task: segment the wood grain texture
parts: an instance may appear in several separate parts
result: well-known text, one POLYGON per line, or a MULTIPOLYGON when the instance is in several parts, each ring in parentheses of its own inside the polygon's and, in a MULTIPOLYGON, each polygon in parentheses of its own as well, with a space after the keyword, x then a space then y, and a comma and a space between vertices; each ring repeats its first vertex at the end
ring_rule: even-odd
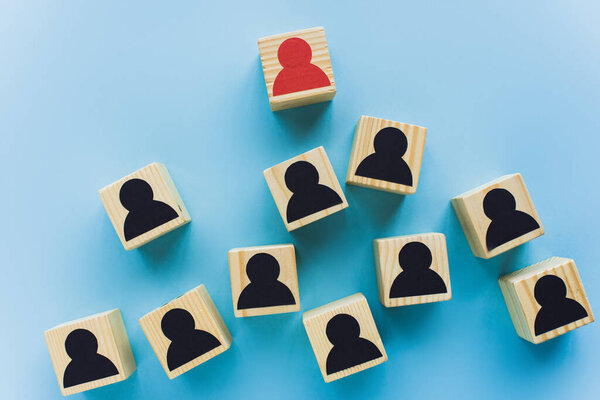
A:
POLYGON ((474 255, 478 257, 488 259, 511 249, 540 236, 544 234, 544 229, 521 175, 517 173, 510 175, 506 175, 453 198, 451 202, 465 234, 474 255), (527 213, 537 221, 539 228, 488 251, 486 244, 486 234, 491 221, 485 214, 483 208, 483 199, 488 192, 497 188, 507 189, 515 198, 517 210, 527 213))
POLYGON ((120 310, 114 309, 108 311, 61 324, 45 332, 45 338, 61 392, 65 396, 85 391, 117 382, 127 379, 136 370, 136 364, 125 328, 120 310), (64 371, 71 360, 65 349, 65 341, 68 335, 76 329, 86 329, 94 334, 98 342, 98 353, 108 358, 115 366, 119 373, 105 378, 65 388, 63 384, 64 371))
POLYGON ((519 336, 535 344, 543 342, 595 321, 576 266, 574 260, 560 257, 552 257, 518 271, 503 276, 499 278, 500 287, 505 299, 512 321, 519 336), (534 296, 535 283, 544 275, 554 275, 560 277, 564 282, 567 288, 567 297, 576 301, 584 307, 587 312, 588 316, 540 335, 535 335, 534 325, 537 314, 541 308, 534 296))
POLYGON ((258 46, 270 104, 272 111, 287 109, 332 100, 336 93, 336 88, 325 32, 323 27, 317 27, 271 36, 262 38, 258 40, 258 46), (286 39, 297 37, 306 41, 310 46, 312 50, 312 58, 311 63, 321 69, 329 78, 331 85, 324 87, 292 93, 277 96, 273 96, 273 85, 276 77, 283 68, 280 64, 277 56, 277 52, 281 43, 286 39))
POLYGON ((393 193, 406 195, 415 193, 418 185, 421 166, 427 132, 427 128, 394 121, 362 115, 356 125, 354 139, 345 183, 393 193), (375 152, 373 141, 376 135, 379 131, 386 127, 394 127, 399 129, 407 136, 408 146, 406 153, 402 157, 409 167, 411 171, 413 179, 413 185, 411 186, 370 178, 355 175, 355 173, 361 162, 369 155, 375 152))
POLYGON ((204 285, 200 285, 139 319, 140 325, 170 380, 186 372, 225 351, 229 348, 232 342, 232 337, 229 331, 210 296, 204 285), (195 329, 208 332, 218 339, 221 345, 207 352, 170 372, 167 362, 167 352, 171 341, 162 333, 161 324, 163 316, 170 310, 175 308, 184 309, 194 316, 195 329))
POLYGON ((362 293, 358 293, 320 307, 308 311, 303 314, 303 323, 325 382, 330 382, 350 375, 372 367, 387 361, 388 358, 373 318, 367 301, 362 293), (336 315, 343 313, 353 316, 359 322, 360 328, 360 337, 368 340, 375 344, 383 356, 356 366, 328 375, 326 371, 326 365, 327 357, 333 346, 329 341, 326 334, 326 326, 330 319, 336 315))
POLYGON ((243 317, 295 312, 300 310, 300 303, 295 251, 293 244, 262 246, 230 249, 228 253, 234 313, 236 317, 243 317), (246 266, 250 258, 259 253, 266 253, 272 255, 278 261, 280 268, 280 272, 278 280, 289 288, 295 300, 295 304, 289 305, 251 308, 249 309, 238 309, 237 306, 239 297, 244 288, 251 283, 246 273, 246 266))
POLYGON ((267 183, 287 230, 291 231, 323 218, 348 207, 347 201, 337 178, 325 151, 326 150, 321 146, 263 171, 267 183), (288 224, 286 216, 287 210, 287 205, 293 193, 287 187, 285 183, 284 176, 287 169, 293 162, 302 161, 306 161, 315 166, 319 174, 319 183, 332 189, 342 198, 342 203, 333 206, 292 222, 288 224))
POLYGON ((180 196, 168 171, 164 165, 155 162, 127 176, 112 184, 107 186, 99 191, 101 200, 120 240, 126 250, 134 249, 147 243, 173 230, 186 224, 191 221, 191 217, 180 196), (160 201, 166 203, 177 212, 178 217, 126 242, 124 235, 124 222, 128 212, 121 203, 119 197, 119 193, 121 188, 124 183, 133 178, 144 179, 152 188, 154 195, 154 200, 160 201))
POLYGON ((380 302, 386 307, 394 307, 450 300, 452 296, 451 291, 449 268, 445 236, 440 233, 427 233, 423 234, 411 235, 379 239, 373 241, 374 246, 375 262, 379 296, 380 302), (430 269, 438 274, 443 280, 446 286, 447 293, 397 298, 390 298, 390 290, 395 279, 402 272, 402 268, 399 263, 398 256, 401 249, 408 243, 413 241, 424 243, 430 250, 432 254, 432 263, 430 269))

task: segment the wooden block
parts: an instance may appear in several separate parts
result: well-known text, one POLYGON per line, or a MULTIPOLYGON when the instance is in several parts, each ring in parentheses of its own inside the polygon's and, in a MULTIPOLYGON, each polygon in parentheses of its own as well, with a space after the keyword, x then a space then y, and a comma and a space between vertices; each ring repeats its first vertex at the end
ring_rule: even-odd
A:
POLYGON ((530 197, 521 175, 517 174, 507 175, 464 193, 452 199, 452 204, 472 250, 475 256, 488 259, 511 249, 542 235, 544 232, 541 221, 530 197))
POLYGON ((228 253, 234 311, 235 317, 242 317, 295 312, 300 310, 299 291, 295 256, 295 252, 293 244, 277 245, 230 249, 228 253))
POLYGON ((136 370, 136 364, 125 328, 120 310, 115 309, 62 324, 45 331, 45 338, 50 355, 62 394, 66 396, 125 380, 136 370))
POLYGON ((330 382, 369 368, 387 361, 387 356, 369 307, 366 299, 360 292, 350 296, 303 313, 303 322, 312 347, 325 382, 330 382))
POLYGON ((264 171, 265 178, 288 231, 304 226, 348 207, 347 201, 323 147, 321 146, 270 168, 264 171))
POLYGON ((355 134, 345 183, 405 195, 416 193, 417 188, 427 132, 427 128, 363 115, 356 126, 355 134))
POLYGON ((572 259, 553 257, 499 278, 499 283, 503 294, 512 320, 519 336, 535 344, 543 342, 592 322, 594 318, 576 266, 572 259))
POLYGON ((232 342, 232 337, 229 331, 204 285, 200 285, 157 309, 143 316, 139 321, 141 326, 170 380, 182 374, 227 350, 232 342))
POLYGON ((145 244, 191 221, 190 216, 165 166, 155 162, 123 178, 99 191, 102 202, 113 225, 125 249, 130 250, 145 244))
POLYGON ((440 233, 428 233, 415 235, 401 236, 374 240, 374 248, 376 271, 380 301, 386 307, 393 307, 449 300, 452 296, 445 236, 440 233))
POLYGON ((262 38, 257 41, 271 109, 275 111, 307 105, 331 100, 335 95, 336 91, 334 78, 324 28, 320 27, 311 28, 262 38))

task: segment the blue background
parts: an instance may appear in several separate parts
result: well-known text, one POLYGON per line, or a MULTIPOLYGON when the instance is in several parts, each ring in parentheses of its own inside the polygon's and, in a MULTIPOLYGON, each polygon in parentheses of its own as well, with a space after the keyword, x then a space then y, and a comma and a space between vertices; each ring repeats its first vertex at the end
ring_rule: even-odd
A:
POLYGON ((575 258, 591 304, 600 313, 600 273, 598 269, 598 189, 600 27, 598 2, 496 1, 429 2, 239 2, 70 1, 2 2, 0 13, 0 149, 2 229, 0 233, 2 324, 0 331, 0 393, 4 399, 48 399, 61 397, 42 332, 60 323, 116 307, 121 308, 139 369, 128 380, 78 395, 73 399, 323 398, 492 399, 598 398, 600 353, 598 323, 536 346, 517 337, 497 283, 498 276, 554 255, 575 258), (359 291, 366 295, 390 359, 387 363, 333 383, 324 384, 298 313, 238 319, 233 314, 227 258, 228 248, 288 242, 296 244, 302 311, 308 310, 359 291), (286 231, 263 177, 263 169, 323 144, 341 182, 345 176, 355 124, 361 113, 426 126, 429 130, 417 194, 405 197, 345 185, 350 208, 290 234, 286 231), (205 283, 235 339, 230 350, 170 382, 140 328, 137 318, 201 283, 205 283), (451 197, 502 175, 521 171, 545 227, 546 235, 489 261, 474 258, 449 202, 451 197), (155 160, 166 164, 191 214, 193 223, 137 250, 125 252, 101 204, 96 190, 155 160), (256 42, 259 37, 320 25, 326 29, 338 93, 332 102, 275 113, 270 111, 256 42), (372 246, 374 238, 434 231, 446 233, 454 297, 452 301, 385 310, 378 301, 372 246))

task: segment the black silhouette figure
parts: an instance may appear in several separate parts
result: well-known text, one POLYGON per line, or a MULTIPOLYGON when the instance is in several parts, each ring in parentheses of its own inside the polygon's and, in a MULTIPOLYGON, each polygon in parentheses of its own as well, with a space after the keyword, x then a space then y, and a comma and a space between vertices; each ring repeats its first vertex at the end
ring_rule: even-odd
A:
POLYGON ((537 221, 527 213, 516 210, 516 202, 514 196, 506 189, 497 188, 488 192, 483 201, 483 206, 484 212, 491 222, 487 230, 486 239, 486 243, 488 251, 539 228, 537 221))
POLYGON ((66 388, 120 374, 115 365, 106 357, 97 353, 98 349, 98 341, 94 334, 88 330, 84 329, 77 329, 69 333, 65 341, 65 348, 66 352, 71 359, 65 370, 63 378, 63 387, 66 388))
POLYGON ((161 328, 165 336, 171 341, 167 353, 167 362, 168 366, 171 371, 189 362, 215 348, 221 345, 218 339, 211 334, 205 331, 195 329, 195 322, 193 317, 187 310, 176 308, 168 311, 163 317, 161 321, 161 328))
POLYGON ((408 165, 401 157, 406 153, 408 142, 406 136, 400 129, 393 127, 387 127, 380 130, 376 135, 374 139, 374 145, 375 153, 369 155, 358 165, 355 175, 410 186, 414 185, 411 171, 408 165))
POLYGON ((541 308, 536 317, 534 327, 536 336, 547 332, 589 316, 584 307, 575 300, 566 297, 567 291, 566 285, 560 277, 553 275, 546 275, 537 280, 534 290, 534 295, 541 308))
POLYGON ((333 348, 329 352, 326 362, 326 371, 328 375, 359 365, 383 356, 375 344, 366 339, 360 337, 360 326, 357 320, 349 314, 337 314, 327 322, 326 333, 329 341, 333 344, 333 348))
POLYGON ((394 298, 435 294, 447 292, 447 288, 442 278, 434 271, 430 269, 432 261, 432 255, 430 249, 424 244, 420 242, 411 242, 404 245, 399 253, 399 263, 403 270, 395 279, 390 290, 390 298, 394 298))
POLYGON ((150 185, 144 180, 135 178, 128 181, 123 184, 120 190, 120 202, 129 212, 124 222, 124 232, 125 240, 128 241, 161 225, 178 217, 177 212, 165 203, 153 199, 153 191, 150 185))
POLYGON ((246 272, 250 282, 242 291, 239 297, 237 307, 239 309, 244 309, 296 304, 293 294, 287 286, 278 280, 280 269, 279 263, 272 255, 265 253, 258 253, 251 257, 246 266, 246 272))
POLYGON ((340 196, 332 189, 324 185, 319 184, 319 174, 317 170, 311 163, 304 161, 298 161, 288 167, 285 174, 285 182, 287 187, 293 194, 288 203, 286 215, 288 224, 292 222, 343 202, 340 196))

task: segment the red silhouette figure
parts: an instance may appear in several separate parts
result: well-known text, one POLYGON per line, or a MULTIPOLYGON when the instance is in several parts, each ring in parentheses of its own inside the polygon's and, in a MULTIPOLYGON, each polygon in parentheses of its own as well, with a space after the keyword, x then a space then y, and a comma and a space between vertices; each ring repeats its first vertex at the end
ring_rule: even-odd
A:
POLYGON ((307 90, 323 87, 330 86, 330 82, 327 76, 320 68, 315 65, 311 64, 312 52, 310 45, 305 40, 298 38, 290 38, 282 42, 278 49, 278 58, 279 62, 283 68, 278 74, 274 82, 273 89, 273 96, 275 96, 307 90))

